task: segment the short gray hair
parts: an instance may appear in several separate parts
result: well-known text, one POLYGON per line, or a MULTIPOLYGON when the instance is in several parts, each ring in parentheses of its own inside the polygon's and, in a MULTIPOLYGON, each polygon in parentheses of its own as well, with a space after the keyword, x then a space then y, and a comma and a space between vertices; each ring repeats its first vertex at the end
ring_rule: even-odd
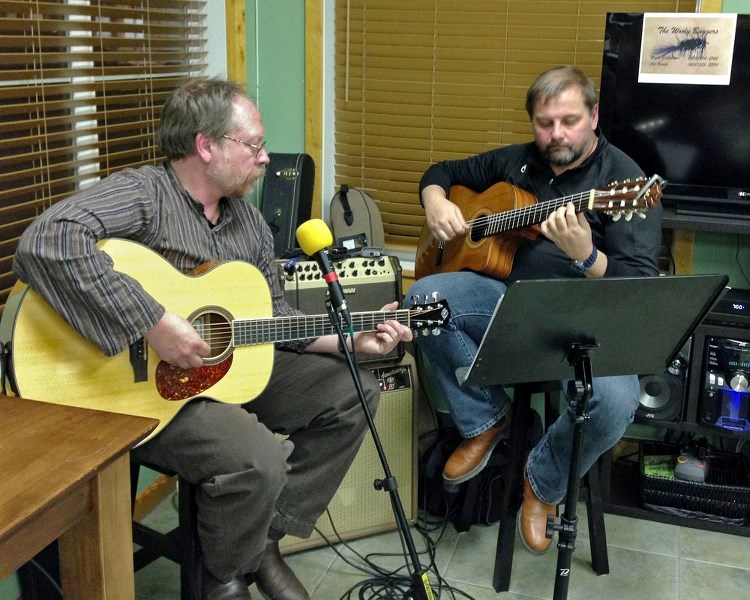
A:
POLYGON ((534 110, 538 102, 544 103, 551 98, 556 98, 569 88, 574 86, 579 88, 589 112, 593 112, 594 108, 598 101, 595 84, 582 70, 573 66, 558 66, 541 74, 529 88, 527 92, 525 107, 529 117, 533 119, 534 110))
POLYGON ((162 153, 169 159, 177 159, 192 155, 195 151, 195 137, 199 132, 217 140, 230 133, 238 124, 234 122, 233 100, 237 97, 247 97, 245 90, 237 83, 216 78, 197 78, 189 80, 179 87, 171 94, 163 105, 159 125, 156 132, 156 142, 162 153))

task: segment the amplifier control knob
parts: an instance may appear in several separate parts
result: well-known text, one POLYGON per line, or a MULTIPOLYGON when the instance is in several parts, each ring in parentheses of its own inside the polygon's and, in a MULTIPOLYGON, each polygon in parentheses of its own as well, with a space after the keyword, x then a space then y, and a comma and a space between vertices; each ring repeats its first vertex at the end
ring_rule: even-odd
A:
POLYGON ((748 377, 746 373, 740 372, 735 372, 731 377, 729 381, 730 388, 738 392, 743 392, 747 390, 749 386, 748 377))

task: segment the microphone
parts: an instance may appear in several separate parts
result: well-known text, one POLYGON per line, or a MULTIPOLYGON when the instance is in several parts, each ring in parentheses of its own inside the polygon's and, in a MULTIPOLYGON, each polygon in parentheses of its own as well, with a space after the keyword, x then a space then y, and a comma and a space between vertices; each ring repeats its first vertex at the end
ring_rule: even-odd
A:
POLYGON ((332 245, 333 241, 332 233, 324 221, 320 219, 311 219, 301 224, 296 231, 296 236, 302 250, 309 256, 314 258, 322 271, 324 279, 328 285, 330 301, 335 310, 341 314, 347 325, 351 328, 351 320, 343 290, 340 284, 337 273, 332 266, 326 248, 332 245))

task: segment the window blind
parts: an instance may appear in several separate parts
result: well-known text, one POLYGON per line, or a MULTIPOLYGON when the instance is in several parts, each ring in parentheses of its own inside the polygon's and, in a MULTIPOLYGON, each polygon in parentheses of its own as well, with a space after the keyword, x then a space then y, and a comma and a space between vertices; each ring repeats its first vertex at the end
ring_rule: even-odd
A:
POLYGON ((200 74, 205 68, 204 27, 205 2, 196 0, 150 0, 130 2, 107 0, 0 1, 0 214, 0 308, 4 303, 15 280, 11 268, 17 242, 22 232, 41 211, 80 188, 123 168, 156 163, 159 159, 153 136, 161 107, 169 92, 188 78, 200 74))
POLYGON ((472 155, 501 145, 531 141, 531 129, 524 107, 526 89, 544 69, 563 64, 576 64, 599 84, 606 12, 692 12, 696 3, 676 0, 667 1, 505 0, 464 0, 460 2, 441 0, 336 0, 335 117, 335 186, 345 183, 365 190, 379 203, 389 249, 414 250, 425 218, 418 197, 418 181, 432 162, 472 155))

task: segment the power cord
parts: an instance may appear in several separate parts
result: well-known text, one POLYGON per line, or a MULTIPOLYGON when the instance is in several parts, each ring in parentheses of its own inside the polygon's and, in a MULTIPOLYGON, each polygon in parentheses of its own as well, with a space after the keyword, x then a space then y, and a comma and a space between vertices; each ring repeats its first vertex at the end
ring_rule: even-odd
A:
MULTIPOLYGON (((363 556, 343 540, 336 528, 330 512, 325 511, 337 542, 335 543, 316 527, 315 530, 332 550, 347 564, 368 576, 368 578, 352 586, 341 595, 339 600, 403 600, 412 586, 412 579, 407 567, 408 563, 406 549, 402 538, 402 554, 374 552, 363 556), (403 565, 394 571, 379 565, 377 559, 388 559, 396 556, 403 559, 403 565), (338 545, 342 546, 356 557, 356 561, 343 554, 338 545)), ((469 600, 475 600, 472 596, 448 584, 439 572, 435 559, 437 546, 444 534, 448 524, 448 520, 430 519, 420 513, 415 524, 415 529, 423 537, 426 549, 418 553, 427 559, 427 565, 422 565, 426 570, 430 578, 432 591, 436 600, 444 599, 453 600, 460 597, 469 600), (440 531, 437 540, 433 539, 431 534, 436 531, 440 531)))

